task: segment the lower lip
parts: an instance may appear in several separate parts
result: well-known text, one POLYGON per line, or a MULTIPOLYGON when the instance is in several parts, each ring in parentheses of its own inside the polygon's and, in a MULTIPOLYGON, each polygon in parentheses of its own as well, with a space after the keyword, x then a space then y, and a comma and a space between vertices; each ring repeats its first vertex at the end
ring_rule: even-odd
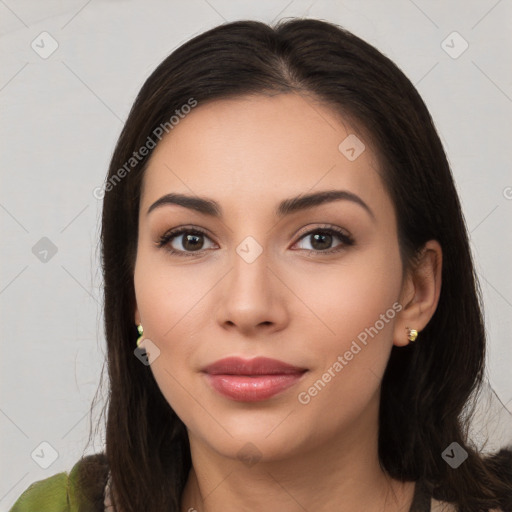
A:
POLYGON ((218 375, 206 374, 207 380, 214 389, 221 394, 235 401, 251 402, 262 401, 268 399, 289 388, 298 382, 302 377, 304 373, 294 373, 292 374, 282 374, 254 376, 230 375, 218 375))

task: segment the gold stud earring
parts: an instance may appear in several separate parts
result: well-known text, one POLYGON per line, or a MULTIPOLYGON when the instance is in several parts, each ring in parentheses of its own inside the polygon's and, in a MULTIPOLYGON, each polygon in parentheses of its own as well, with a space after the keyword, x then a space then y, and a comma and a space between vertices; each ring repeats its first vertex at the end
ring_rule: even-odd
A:
POLYGON ((409 341, 413 342, 417 339, 418 335, 418 331, 414 329, 411 329, 407 327, 408 337, 409 341))
POLYGON ((139 347, 141 342, 142 342, 143 337, 143 333, 144 331, 142 326, 143 325, 139 323, 138 327, 137 325, 137 330, 139 334, 139 336, 136 343, 137 345, 137 347, 139 347))

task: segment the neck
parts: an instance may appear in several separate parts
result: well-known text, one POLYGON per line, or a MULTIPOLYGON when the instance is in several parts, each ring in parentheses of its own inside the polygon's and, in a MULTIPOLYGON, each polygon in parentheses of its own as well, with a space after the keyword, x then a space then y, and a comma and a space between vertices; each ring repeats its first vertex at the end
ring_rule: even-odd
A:
POLYGON ((182 512, 224 512, 228 510, 259 512, 278 510, 289 512, 312 510, 319 512, 364 510, 370 512, 408 512, 412 502, 415 483, 394 481, 380 467, 378 458, 377 419, 373 422, 362 421, 358 428, 354 428, 306 451, 301 451, 278 460, 260 460, 252 466, 235 458, 223 457, 189 433, 192 461, 192 468, 182 496, 182 512))

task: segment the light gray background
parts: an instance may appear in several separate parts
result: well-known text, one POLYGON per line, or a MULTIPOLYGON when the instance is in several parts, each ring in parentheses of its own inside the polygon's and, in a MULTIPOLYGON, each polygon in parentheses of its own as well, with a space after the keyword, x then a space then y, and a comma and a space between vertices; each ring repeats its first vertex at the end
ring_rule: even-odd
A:
MULTIPOLYGON (((378 1, 279 0, 275 1, 194 0, 190 1, 94 0, 0 0, 2 43, 0 51, 0 76, 2 181, 0 191, 1 250, 0 297, 2 338, 0 414, 2 473, 0 479, 0 510, 7 510, 29 483, 72 468, 86 445, 89 426, 89 409, 99 378, 105 355, 101 307, 101 280, 97 245, 101 204, 93 195, 93 190, 102 184, 113 148, 134 97, 147 77, 160 61, 185 40, 220 23, 240 19, 272 20, 293 16, 310 16, 338 23, 374 45, 403 68, 428 105, 449 156, 463 205, 483 292, 489 340, 488 377, 495 394, 489 395, 503 410, 497 415, 505 419, 499 434, 492 433, 496 446, 512 438, 509 428, 512 409, 511 343, 512 284, 510 262, 512 243, 512 184, 511 161, 512 75, 511 71, 512 9, 510 0, 449 1, 402 0, 378 1), (57 253, 43 263, 31 249, 45 236, 57 247, 57 253), (52 453, 42 442, 48 442, 60 456, 45 470, 30 457, 36 447, 40 463, 52 453), (31 48, 32 41, 41 53, 51 48, 46 31, 59 43, 56 51, 46 59, 31 48), (450 35, 456 30, 470 46, 456 59, 444 50, 457 53, 465 42, 450 35)), ((102 433, 86 453, 102 451, 102 433)))

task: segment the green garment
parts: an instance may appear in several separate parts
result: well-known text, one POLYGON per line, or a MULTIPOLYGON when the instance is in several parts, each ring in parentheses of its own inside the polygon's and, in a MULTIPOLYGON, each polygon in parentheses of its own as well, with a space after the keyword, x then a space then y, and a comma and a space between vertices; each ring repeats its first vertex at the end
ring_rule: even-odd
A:
POLYGON ((80 459, 73 467, 68 476, 66 472, 59 473, 42 480, 36 481, 29 486, 18 499, 9 512, 90 512, 95 510, 91 500, 85 496, 80 490, 79 481, 79 471, 83 465, 84 459, 80 459))

